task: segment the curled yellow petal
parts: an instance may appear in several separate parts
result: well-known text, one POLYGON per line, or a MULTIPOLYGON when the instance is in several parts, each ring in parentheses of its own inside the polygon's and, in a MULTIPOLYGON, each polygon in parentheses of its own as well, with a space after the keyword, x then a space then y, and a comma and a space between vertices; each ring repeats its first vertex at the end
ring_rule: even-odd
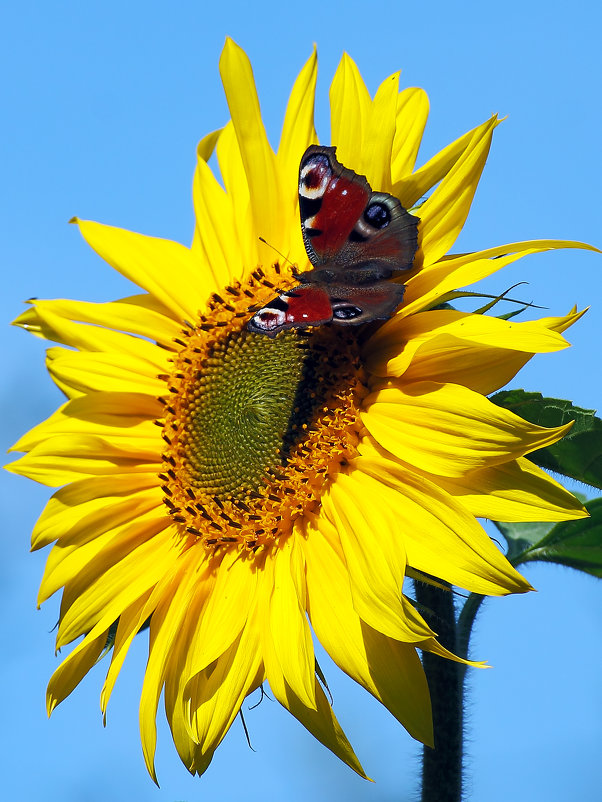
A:
POLYGON ((399 536, 406 545, 408 565, 473 592, 494 595, 529 591, 532 587, 510 564, 467 510, 451 496, 428 479, 371 452, 355 460, 355 467, 365 475, 362 481, 365 487, 378 488, 380 505, 397 515, 399 536))
POLYGON ((545 521, 559 521, 579 519, 589 515, 579 500, 527 458, 520 458, 513 461, 475 471, 454 479, 442 479, 440 484, 476 517, 508 522, 545 521))
POLYGON ((309 523, 303 546, 306 556, 309 608, 312 625, 319 640, 340 668, 362 685, 393 713, 414 738, 431 745, 433 738, 428 687, 414 646, 388 637, 368 626, 360 617, 354 608, 344 556, 337 542, 336 530, 320 520, 319 528, 309 523), (412 689, 408 694, 403 688, 412 689))
POLYGON ((366 407, 362 419, 368 430, 377 442, 405 462, 431 474, 454 477, 462 476, 468 471, 505 462, 551 444, 562 438, 573 424, 547 429, 525 421, 513 413, 497 406, 479 394, 459 385, 428 382, 418 382, 409 384, 399 384, 375 391, 366 400, 366 407))

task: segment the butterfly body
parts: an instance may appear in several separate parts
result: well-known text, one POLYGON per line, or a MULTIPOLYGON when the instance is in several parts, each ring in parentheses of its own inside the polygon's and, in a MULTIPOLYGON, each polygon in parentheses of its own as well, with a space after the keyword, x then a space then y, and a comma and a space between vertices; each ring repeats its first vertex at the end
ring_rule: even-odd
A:
POLYGON ((334 322, 345 325, 355 325, 373 320, 389 318, 402 300, 404 289, 402 284, 389 281, 396 272, 410 269, 416 252, 418 220, 403 208, 398 199, 386 193, 372 191, 367 179, 340 164, 335 157, 335 148, 311 145, 301 159, 299 178, 299 206, 304 244, 313 269, 298 275, 299 286, 278 296, 253 315, 247 326, 250 331, 274 336, 284 329, 334 322))

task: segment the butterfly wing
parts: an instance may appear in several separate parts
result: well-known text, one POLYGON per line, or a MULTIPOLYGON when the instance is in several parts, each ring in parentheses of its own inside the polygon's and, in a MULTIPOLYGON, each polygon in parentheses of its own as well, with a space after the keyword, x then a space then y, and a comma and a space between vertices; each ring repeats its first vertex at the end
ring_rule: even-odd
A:
POLYGON ((319 325, 329 322, 333 319, 333 310, 329 294, 325 287, 320 285, 308 285, 291 290, 276 297, 252 316, 247 325, 248 331, 264 334, 273 337, 281 331, 292 328, 305 327, 309 325, 319 325))
POLYGON ((405 288, 402 284, 386 281, 359 287, 352 287, 345 285, 326 285, 332 307, 332 320, 338 324, 357 325, 374 320, 385 320, 390 318, 402 300, 405 288))
POLYGON ((249 331, 274 337, 281 331, 292 328, 302 328, 332 322, 347 325, 356 325, 376 319, 388 319, 402 300, 404 289, 403 285, 392 282, 381 282, 363 287, 350 287, 346 285, 312 284, 298 287, 275 298, 267 305, 254 314, 247 325, 249 331))
POLYGON ((404 285, 386 281, 394 272, 411 268, 417 246, 418 219, 407 212, 396 198, 386 193, 373 192, 365 177, 341 165, 335 157, 335 147, 309 146, 301 161, 299 177, 299 201, 303 238, 313 269, 299 275, 300 286, 275 298, 254 314, 247 325, 249 331, 275 337, 280 331, 333 322, 346 325, 355 325, 379 319, 388 319, 402 300, 404 285))
POLYGON ((419 220, 404 209, 398 199, 387 193, 373 192, 365 177, 341 165, 335 157, 335 148, 312 145, 307 149, 301 161, 299 177, 299 198, 302 232, 307 253, 316 271, 306 274, 307 280, 317 282, 333 280, 319 270, 326 264, 330 273, 336 272, 338 280, 347 283, 367 283, 392 276, 393 271, 405 270, 411 267, 417 247, 419 220), (364 268, 365 282, 360 282, 348 272, 364 268))

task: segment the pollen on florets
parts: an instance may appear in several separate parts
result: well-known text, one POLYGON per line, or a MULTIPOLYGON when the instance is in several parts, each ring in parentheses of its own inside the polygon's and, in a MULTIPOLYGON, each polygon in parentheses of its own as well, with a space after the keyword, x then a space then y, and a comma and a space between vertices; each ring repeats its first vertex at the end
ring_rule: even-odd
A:
POLYGON ((203 541, 208 547, 235 542, 253 550, 290 532, 296 518, 318 510, 322 493, 337 472, 356 452, 360 430, 359 405, 366 393, 356 337, 336 327, 322 326, 309 331, 286 331, 273 338, 247 331, 246 324, 252 312, 279 291, 292 285, 294 280, 276 265, 268 271, 258 268, 246 283, 236 283, 211 298, 206 312, 194 323, 188 323, 176 343, 173 371, 164 377, 169 392, 161 399, 166 415, 159 421, 166 446, 163 455, 164 470, 160 475, 167 511, 183 532, 203 541))

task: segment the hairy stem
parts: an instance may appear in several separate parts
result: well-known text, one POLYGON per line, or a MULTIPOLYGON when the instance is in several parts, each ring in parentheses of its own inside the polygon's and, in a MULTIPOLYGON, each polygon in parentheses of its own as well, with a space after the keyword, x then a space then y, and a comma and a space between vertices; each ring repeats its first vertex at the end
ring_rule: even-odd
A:
MULTIPOLYGON (((476 616, 485 598, 482 594, 471 593, 464 604, 458 618, 457 631, 456 654, 463 659, 467 659, 468 655, 472 630, 476 616)), ((467 665, 460 665, 460 674, 463 683, 466 672, 467 665)))
MULTIPOLYGON (((463 732, 463 674, 461 664, 440 657, 425 651, 423 655, 423 664, 431 694, 434 730, 434 748, 423 746, 422 787, 421 802, 461 802, 462 790, 463 732)), ((457 637, 453 593, 417 581, 415 585, 417 601, 424 608, 421 612, 434 631, 438 633, 439 642, 455 653, 457 648, 457 637)))

